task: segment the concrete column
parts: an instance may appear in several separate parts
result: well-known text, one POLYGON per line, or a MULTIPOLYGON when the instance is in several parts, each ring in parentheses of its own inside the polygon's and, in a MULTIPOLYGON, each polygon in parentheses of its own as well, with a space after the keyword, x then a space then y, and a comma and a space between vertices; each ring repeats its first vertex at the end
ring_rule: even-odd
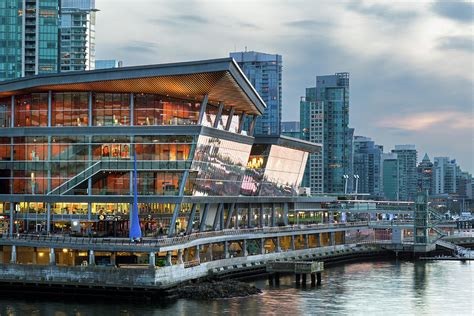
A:
POLYGON ((243 256, 245 257, 248 256, 247 244, 247 240, 245 238, 242 243, 243 256))
POLYGON ((321 239, 320 241, 321 237, 321 234, 319 233, 316 234, 316 239, 317 247, 320 247, 321 245, 321 239))
POLYGON ((225 257, 226 259, 230 258, 229 247, 229 243, 228 241, 224 241, 224 251, 225 257))
POLYGON ((330 234, 330 239, 331 245, 335 245, 335 234, 336 233, 332 232, 330 234))
POLYGON ((113 252, 111 254, 110 260, 110 264, 114 266, 116 266, 116 254, 117 253, 113 252))
POLYGON ((304 245, 305 249, 308 249, 309 247, 309 238, 308 234, 304 234, 303 237, 304 235, 304 245))
POLYGON ((263 209, 263 204, 260 204, 259 209, 259 216, 258 214, 259 220, 259 226, 261 229, 264 225, 263 212, 264 214, 263 209))
POLYGON ((200 261, 200 246, 198 245, 197 244, 194 256, 194 260, 196 260, 200 261))
POLYGON ((184 250, 180 249, 178 251, 177 257, 178 255, 177 259, 177 263, 179 264, 183 264, 184 263, 183 260, 183 251, 184 250))
POLYGON ((50 261, 50 265, 55 265, 56 263, 55 256, 55 252, 54 248, 50 248, 50 256, 49 254, 50 261))
POLYGON ((166 254, 165 263, 166 266, 171 266, 172 264, 171 257, 171 253, 169 250, 166 254))
POLYGON ((235 229, 239 229, 239 208, 240 207, 236 206, 235 217, 235 229))
POLYGON ((155 268, 156 264, 156 259, 155 252, 150 252, 149 255, 149 267, 151 268, 155 268))
POLYGON ((15 245, 14 244, 11 248, 11 256, 10 263, 12 264, 16 264, 17 262, 17 250, 15 245))
MULTIPOLYGON (((33 248, 32 257, 32 262, 33 264, 37 264, 37 248, 33 248)), ((0 263, 4 262, 2 261, 4 260, 0 261, 0 263)))
POLYGON ((211 262, 213 259, 213 244, 211 244, 213 243, 209 244, 208 248, 208 252, 210 260, 211 262))
POLYGON ((276 218, 275 205, 276 204, 272 203, 271 210, 271 225, 272 227, 276 226, 276 218))
POLYGON ((289 224, 288 217, 288 203, 285 202, 284 205, 283 212, 283 216, 284 224, 287 225, 289 224))
POLYGON ((261 254, 265 254, 265 249, 264 247, 265 243, 265 239, 263 238, 261 238, 260 241, 260 252, 261 254))
POLYGON ((51 204, 49 203, 47 203, 47 221, 46 226, 47 224, 46 230, 49 234, 50 231, 51 221, 51 204))
POLYGON ((89 265, 93 266, 94 264, 95 266, 95 259, 94 250, 89 250, 89 265))
POLYGON ((251 228, 252 218, 252 208, 250 203, 248 204, 248 208, 247 212, 248 210, 247 221, 247 228, 251 228))
POLYGON ((329 223, 334 223, 334 213, 335 212, 331 211, 329 213, 329 223))
POLYGON ((280 239, 280 237, 276 237, 275 239, 276 243, 275 248, 275 252, 281 252, 280 239))
POLYGON ((291 250, 295 250, 295 239, 294 235, 291 235, 291 242, 290 246, 291 250))

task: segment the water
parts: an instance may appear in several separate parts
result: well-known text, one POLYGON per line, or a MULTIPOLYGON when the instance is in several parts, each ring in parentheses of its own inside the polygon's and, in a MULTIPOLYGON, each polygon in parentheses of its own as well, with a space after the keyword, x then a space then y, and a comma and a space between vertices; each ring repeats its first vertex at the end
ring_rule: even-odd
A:
POLYGON ((63 302, 53 299, 40 301, 13 299, 0 296, 0 316, 9 315, 52 315, 56 316, 71 315, 120 315, 124 316, 141 315, 250 315, 363 315, 474 315, 474 263, 453 261, 437 261, 435 262, 376 262, 352 263, 328 268, 322 275, 322 287, 301 289, 295 287, 294 276, 282 276, 279 288, 268 286, 266 280, 258 280, 253 283, 263 290, 263 294, 251 297, 209 301, 178 300, 165 305, 150 303, 88 303, 63 302))

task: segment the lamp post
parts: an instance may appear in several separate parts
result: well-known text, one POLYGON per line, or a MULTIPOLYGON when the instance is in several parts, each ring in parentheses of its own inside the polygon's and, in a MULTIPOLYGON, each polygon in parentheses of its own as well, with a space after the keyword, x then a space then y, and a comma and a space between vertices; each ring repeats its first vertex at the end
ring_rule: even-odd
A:
POLYGON ((347 195, 348 184, 348 180, 349 176, 345 174, 344 176, 343 174, 343 177, 345 180, 344 194, 347 195))
POLYGON ((359 175, 354 175, 355 181, 356 179, 355 190, 355 199, 357 199, 358 189, 359 175))

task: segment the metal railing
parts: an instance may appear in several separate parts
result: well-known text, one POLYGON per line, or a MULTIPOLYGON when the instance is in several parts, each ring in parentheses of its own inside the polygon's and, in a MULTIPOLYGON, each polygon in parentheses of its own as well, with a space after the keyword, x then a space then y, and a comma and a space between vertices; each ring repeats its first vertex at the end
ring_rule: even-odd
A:
POLYGON ((190 235, 173 237, 166 237, 155 239, 143 239, 139 241, 134 241, 124 238, 105 238, 83 237, 72 237, 61 235, 17 234, 12 236, 6 235, 1 236, 3 240, 31 243, 41 243, 52 244, 68 246, 69 245, 113 245, 145 247, 157 247, 177 245, 200 239, 213 237, 226 236, 234 236, 260 233, 269 234, 281 232, 301 232, 318 229, 333 229, 351 227, 367 227, 369 222, 357 222, 334 224, 322 224, 300 225, 276 227, 253 228, 241 229, 228 229, 220 231, 215 231, 196 233, 190 235))

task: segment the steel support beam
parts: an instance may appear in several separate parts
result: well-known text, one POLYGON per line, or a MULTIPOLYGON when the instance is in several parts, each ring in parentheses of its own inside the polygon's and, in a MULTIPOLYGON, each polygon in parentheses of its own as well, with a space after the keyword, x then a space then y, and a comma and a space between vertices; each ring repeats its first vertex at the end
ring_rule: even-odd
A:
POLYGON ((283 216, 284 224, 287 226, 289 224, 288 215, 288 204, 286 201, 284 204, 283 212, 283 216))
POLYGON ((257 116, 255 115, 253 115, 249 128, 248 135, 251 136, 253 135, 255 127, 257 116))
POLYGON ((230 130, 231 125, 233 117, 235 113, 235 109, 236 108, 232 107, 229 114, 225 127, 225 130, 228 131, 230 130))
POLYGON ((218 112, 213 123, 213 127, 216 128, 218 128, 219 122, 222 116, 223 108, 224 108, 224 104, 223 102, 219 102, 219 105, 218 112))
MULTIPOLYGON (((168 236, 171 237, 175 234, 175 230, 176 222, 180 208, 180 203, 176 203, 174 209, 174 210, 170 224, 168 236)), ((183 196, 184 194, 185 185, 189 175, 189 170, 186 170, 183 175, 180 185, 179 190, 179 196, 183 196)))
POLYGON ((229 208, 228 215, 226 221, 225 228, 227 229, 229 228, 232 221, 232 217, 235 209, 235 203, 231 203, 229 208))
POLYGON ((197 207, 197 203, 193 203, 189 217, 188 222, 188 224, 186 230, 186 235, 188 235, 191 233, 192 233, 193 224, 196 212, 197 207))
POLYGON ((224 206, 224 204, 223 203, 219 203, 218 205, 214 219, 213 226, 213 230, 215 231, 222 226, 222 217, 224 206))
POLYGON ((208 96, 207 93, 204 97, 202 102, 201 103, 200 111, 197 125, 202 125, 202 122, 204 117, 206 113, 206 109, 208 101, 208 96))
POLYGON ((264 216, 263 208, 263 204, 260 204, 259 209, 259 216, 258 214, 259 220, 259 226, 261 229, 264 225, 264 221, 263 214, 264 216))
POLYGON ((276 218, 275 203, 272 203, 271 210, 271 226, 274 227, 276 226, 276 218))
POLYGON ((238 134, 242 133, 245 121, 246 114, 243 111, 242 113, 239 121, 238 134))
POLYGON ((206 224, 206 220, 209 207, 209 203, 206 203, 202 212, 200 224, 199 231, 202 232, 205 230, 206 224))

